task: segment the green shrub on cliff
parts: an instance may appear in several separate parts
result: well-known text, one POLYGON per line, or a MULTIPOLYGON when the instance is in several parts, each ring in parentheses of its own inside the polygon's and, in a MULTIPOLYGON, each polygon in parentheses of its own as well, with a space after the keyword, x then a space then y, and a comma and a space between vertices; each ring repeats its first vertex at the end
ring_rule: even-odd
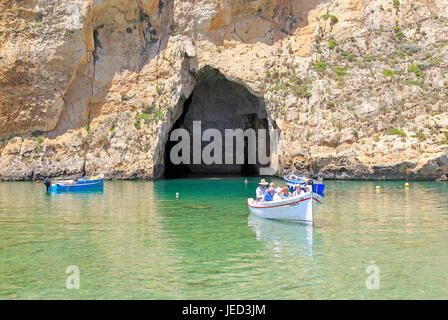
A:
POLYGON ((135 116, 135 120, 134 125, 137 130, 140 130, 141 126, 141 120, 140 115, 138 112, 135 116))
POLYGON ((310 88, 306 85, 302 84, 299 84, 295 87, 297 88, 292 89, 292 92, 299 96, 300 97, 308 98, 311 97, 312 94, 308 91, 309 89, 310 88))
POLYGON ((129 96, 128 96, 125 94, 121 94, 121 102, 128 101, 130 100, 129 96))
POLYGON ((329 19, 331 20, 331 24, 333 24, 333 25, 337 23, 338 23, 339 20, 338 19, 335 15, 331 15, 327 13, 325 13, 322 17, 325 21, 329 19))
POLYGON ((346 74, 346 70, 345 72, 344 68, 336 66, 336 67, 333 68, 333 70, 337 75, 339 77, 347 75, 346 74))
POLYGON ((309 130, 306 136, 306 140, 309 141, 310 137, 311 139, 312 134, 309 130))
POLYGON ((419 65, 418 63, 414 63, 407 69, 411 72, 416 73, 414 74, 418 77, 416 78, 420 78, 422 74, 421 69, 420 71, 419 65))
POLYGON ((327 66, 326 62, 322 61, 319 61, 314 64, 313 68, 319 72, 324 72, 326 70, 327 66))
POLYGON ((432 59, 430 62, 431 65, 434 66, 440 66, 440 65, 443 61, 443 59, 439 58, 434 58, 436 59, 432 59))
POLYGON ((394 29, 395 35, 400 41, 403 40, 404 36, 404 35, 399 27, 400 26, 396 26, 394 29))
POLYGON ((144 113, 143 113, 140 115, 141 119, 142 119, 146 122, 144 123, 148 123, 149 122, 149 118, 148 114, 144 113))
POLYGON ((413 135, 411 135, 412 138, 416 138, 421 141, 427 140, 426 139, 426 138, 425 134, 424 134, 422 129, 421 129, 413 135))
POLYGON ((156 106, 155 102, 153 102, 150 104, 146 102, 142 102, 141 107, 142 113, 150 114, 154 112, 156 108, 156 106))
POLYGON ((153 116, 153 118, 157 123, 159 120, 163 120, 163 112, 161 111, 156 111, 153 116))
POLYGON ((384 69, 382 72, 383 75, 387 77, 394 77, 394 71, 392 70, 384 69))
POLYGON ((339 23, 338 22, 339 20, 338 19, 335 15, 331 15, 330 17, 332 25, 333 24, 339 23))
POLYGON ((402 137, 405 138, 407 137, 407 134, 400 130, 396 128, 390 128, 388 132, 389 135, 397 135, 402 137))

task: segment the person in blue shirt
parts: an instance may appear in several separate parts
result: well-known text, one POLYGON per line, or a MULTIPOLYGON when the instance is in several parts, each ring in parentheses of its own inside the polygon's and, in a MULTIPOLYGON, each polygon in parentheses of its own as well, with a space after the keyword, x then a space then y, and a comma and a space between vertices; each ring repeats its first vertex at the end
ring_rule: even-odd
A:
POLYGON ((273 201, 273 196, 274 198, 275 191, 273 187, 269 187, 269 189, 265 192, 264 201, 266 202, 273 201))

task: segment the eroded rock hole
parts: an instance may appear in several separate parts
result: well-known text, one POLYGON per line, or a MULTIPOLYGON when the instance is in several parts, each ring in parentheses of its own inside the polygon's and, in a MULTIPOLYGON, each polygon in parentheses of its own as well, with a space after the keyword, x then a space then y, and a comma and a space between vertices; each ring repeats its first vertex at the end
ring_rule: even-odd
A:
MULTIPOLYGON (((264 152, 265 157, 270 157, 269 142, 269 129, 267 112, 263 100, 249 92, 245 86, 228 80, 216 69, 206 68, 199 72, 196 85, 190 97, 184 102, 182 114, 173 126, 166 143, 164 156, 165 168, 164 177, 169 178, 177 178, 192 174, 203 175, 232 175, 255 176, 260 174, 260 167, 266 167, 270 165, 264 162, 258 153, 264 152), (193 129, 195 121, 200 121, 201 135, 208 129, 217 129, 222 137, 222 164, 205 164, 204 159, 199 163, 194 164, 193 129), (226 129, 234 130, 241 129, 244 133, 248 129, 254 129, 255 137, 255 142, 244 136, 244 163, 237 163, 236 138, 232 137, 233 141, 232 164, 225 160, 226 144, 226 129), (171 133, 177 129, 185 129, 190 135, 190 159, 189 163, 174 164, 171 158, 171 150, 180 141, 170 141, 171 133), (250 160, 250 153, 255 152, 256 156, 256 163, 250 160), (265 131, 266 139, 260 137, 260 130, 265 131), (259 141, 266 146, 259 151, 259 141)), ((202 150, 214 140, 201 142, 202 150)))

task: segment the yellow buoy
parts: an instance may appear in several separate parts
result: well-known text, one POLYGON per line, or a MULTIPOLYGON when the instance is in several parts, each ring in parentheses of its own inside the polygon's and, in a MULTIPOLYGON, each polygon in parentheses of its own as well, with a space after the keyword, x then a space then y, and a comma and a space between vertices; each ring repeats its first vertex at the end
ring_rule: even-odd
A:
POLYGON ((380 188, 380 186, 376 186, 376 189, 379 190, 380 188))
POLYGON ((405 188, 407 188, 409 187, 409 183, 405 183, 404 187, 405 185, 405 188))

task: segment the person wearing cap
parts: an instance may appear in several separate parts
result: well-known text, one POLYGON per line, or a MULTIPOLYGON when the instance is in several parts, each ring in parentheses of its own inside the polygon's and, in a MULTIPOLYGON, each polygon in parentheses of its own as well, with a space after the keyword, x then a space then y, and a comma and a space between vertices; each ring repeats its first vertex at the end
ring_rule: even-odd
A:
POLYGON ((260 183, 259 181, 259 186, 256 190, 256 198, 257 202, 265 200, 264 199, 266 191, 267 193, 267 189, 266 187, 268 184, 269 183, 264 180, 266 179, 261 179, 260 183))

